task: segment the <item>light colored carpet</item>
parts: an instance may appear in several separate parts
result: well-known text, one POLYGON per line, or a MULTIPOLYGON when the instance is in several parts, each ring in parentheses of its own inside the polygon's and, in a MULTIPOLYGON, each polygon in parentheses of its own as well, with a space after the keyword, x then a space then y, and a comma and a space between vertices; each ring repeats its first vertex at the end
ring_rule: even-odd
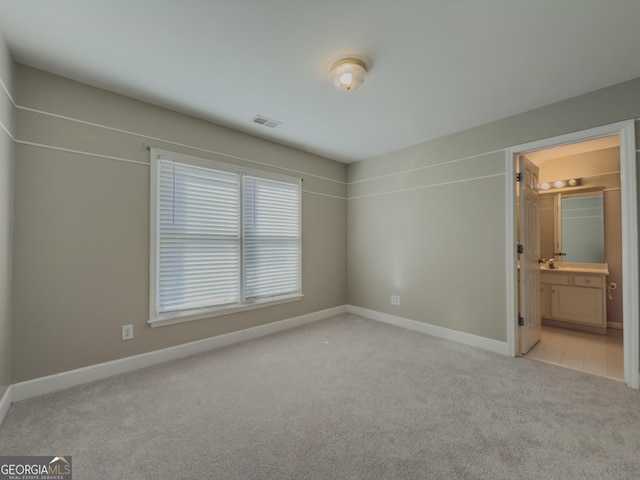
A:
POLYGON ((622 383, 526 359, 511 359, 348 314, 266 337, 14 404, 0 429, 0 455, 73 455, 74 479, 214 479, 219 480, 410 479, 622 479, 640 478, 640 395, 622 383))

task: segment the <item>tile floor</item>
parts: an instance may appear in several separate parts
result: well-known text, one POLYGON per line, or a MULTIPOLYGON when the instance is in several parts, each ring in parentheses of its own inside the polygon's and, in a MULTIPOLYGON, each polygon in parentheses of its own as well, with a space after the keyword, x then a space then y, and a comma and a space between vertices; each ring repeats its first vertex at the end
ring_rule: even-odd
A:
POLYGON ((621 330, 609 329, 607 335, 601 335, 547 326, 542 325, 542 339, 525 357, 562 366, 621 381, 624 381, 623 356, 623 336, 621 330))

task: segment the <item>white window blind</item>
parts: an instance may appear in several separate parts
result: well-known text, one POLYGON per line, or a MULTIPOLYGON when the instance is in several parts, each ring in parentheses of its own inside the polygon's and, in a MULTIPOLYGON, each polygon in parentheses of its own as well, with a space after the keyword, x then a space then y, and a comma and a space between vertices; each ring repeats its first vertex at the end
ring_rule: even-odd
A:
POLYGON ((297 184, 277 181, 245 175, 243 179, 243 259, 244 273, 243 280, 244 296, 247 301, 298 292, 300 288, 299 268, 300 258, 300 190, 297 184))
POLYGON ((151 208, 150 323, 154 326, 219 315, 263 305, 301 299, 301 180, 252 170, 243 170, 227 164, 151 149, 151 208))
POLYGON ((159 192, 158 297, 158 309, 159 313, 209 306, 215 306, 237 303, 239 299, 240 261, 240 245, 239 178, 237 174, 207 169, 161 160, 159 164, 159 192))

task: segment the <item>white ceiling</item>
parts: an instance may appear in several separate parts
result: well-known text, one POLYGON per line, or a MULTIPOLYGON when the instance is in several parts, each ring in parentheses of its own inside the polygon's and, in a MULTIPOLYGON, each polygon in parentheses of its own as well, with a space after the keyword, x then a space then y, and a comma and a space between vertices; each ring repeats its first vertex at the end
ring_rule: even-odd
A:
POLYGON ((180 0, 0 0, 0 29, 18 62, 186 113, 347 163, 361 160, 640 76, 640 0, 180 0), (327 72, 334 61, 346 55, 359 56, 369 65, 369 75, 360 90, 346 93, 333 89, 327 72), (273 130, 250 122, 257 113, 283 123, 273 130))

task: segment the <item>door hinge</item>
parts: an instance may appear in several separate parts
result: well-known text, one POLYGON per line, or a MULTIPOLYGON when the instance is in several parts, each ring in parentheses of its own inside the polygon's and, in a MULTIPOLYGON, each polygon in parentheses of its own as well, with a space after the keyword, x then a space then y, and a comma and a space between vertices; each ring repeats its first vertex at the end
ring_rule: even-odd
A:
POLYGON ((522 173, 520 172, 518 173, 516 173, 516 180, 517 182, 522 181, 522 173))
POLYGON ((520 326, 524 326, 524 317, 520 316, 518 316, 518 325, 520 326))
POLYGON ((522 244, 518 244, 517 247, 517 253, 522 254, 524 253, 524 245, 522 244))

